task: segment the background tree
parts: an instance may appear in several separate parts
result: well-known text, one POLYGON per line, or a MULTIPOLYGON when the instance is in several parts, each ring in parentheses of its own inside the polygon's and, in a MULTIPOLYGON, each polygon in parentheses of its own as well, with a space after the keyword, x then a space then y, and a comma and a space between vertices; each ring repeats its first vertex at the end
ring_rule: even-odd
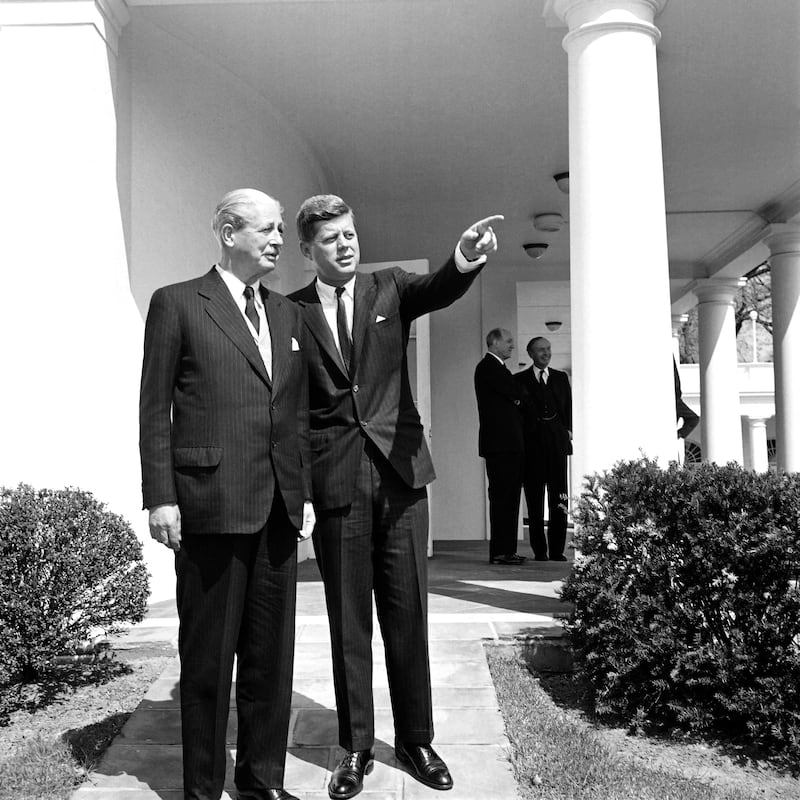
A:
MULTIPOLYGON (((754 361, 769 362, 773 361, 772 338, 773 331, 770 265, 768 261, 763 261, 744 276, 746 281, 734 298, 735 320, 738 359, 741 363, 754 361), (757 358, 754 358, 750 314, 754 310, 758 315, 756 321, 758 341, 757 358)), ((699 363, 698 328, 698 313, 696 305, 689 313, 687 321, 679 333, 680 363, 699 363)))

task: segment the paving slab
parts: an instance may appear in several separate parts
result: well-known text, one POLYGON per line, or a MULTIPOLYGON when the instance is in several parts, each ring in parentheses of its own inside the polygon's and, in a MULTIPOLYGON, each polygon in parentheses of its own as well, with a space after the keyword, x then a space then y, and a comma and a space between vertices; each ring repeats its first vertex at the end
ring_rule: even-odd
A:
MULTIPOLYGON (((486 564, 487 542, 436 542, 435 557, 429 560, 429 635, 436 749, 447 762, 454 779, 454 789, 444 795, 419 783, 394 759, 393 723, 384 662, 384 650, 376 622, 373 642, 376 755, 374 771, 367 777, 359 800, 515 800, 519 797, 508 757, 508 742, 484 653, 484 642, 520 641, 533 648, 560 638, 561 628, 557 618, 567 610, 558 599, 559 587, 572 565, 529 561, 519 567, 499 567, 486 564)), ((330 658, 330 643, 322 585, 314 562, 299 564, 295 670, 285 786, 303 800, 328 800, 327 784, 344 751, 339 747, 330 658)), ((87 782, 73 793, 71 800, 182 800, 181 781, 180 719, 178 690, 179 662, 175 659, 155 682, 87 782)), ((116 643, 122 648, 149 642, 177 642, 177 622, 173 600, 150 607, 147 618, 116 643)), ((234 800, 233 767, 235 757, 236 715, 232 708, 227 732, 228 750, 225 800, 234 800)))

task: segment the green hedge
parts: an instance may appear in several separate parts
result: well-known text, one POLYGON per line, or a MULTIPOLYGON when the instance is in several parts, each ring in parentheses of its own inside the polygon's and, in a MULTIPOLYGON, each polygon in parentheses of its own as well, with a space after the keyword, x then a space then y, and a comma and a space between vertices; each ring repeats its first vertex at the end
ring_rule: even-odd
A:
POLYGON ((645 458, 617 464, 607 473, 590 477, 576 510, 576 565, 561 595, 576 608, 567 626, 592 689, 597 713, 619 715, 634 727, 666 726, 708 735, 718 733, 797 758, 800 746, 800 475, 751 473, 735 465, 662 468, 645 458))
POLYGON ((110 512, 89 493, 78 489, 40 490, 21 484, 16 489, 0 488, 0 685, 39 676, 60 653, 74 651, 100 630, 107 635, 120 631, 125 624, 142 621, 148 595, 148 576, 143 562, 141 545, 129 524, 121 517, 110 512))

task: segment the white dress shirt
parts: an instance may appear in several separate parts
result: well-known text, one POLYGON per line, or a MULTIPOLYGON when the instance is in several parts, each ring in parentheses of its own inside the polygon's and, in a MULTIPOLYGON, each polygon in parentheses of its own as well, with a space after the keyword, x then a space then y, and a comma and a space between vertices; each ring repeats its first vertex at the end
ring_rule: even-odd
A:
POLYGON ((268 375, 271 377, 272 365, 271 337, 267 318, 260 290, 260 281, 250 284, 254 291, 254 304, 259 320, 259 332, 257 332, 245 313, 246 301, 244 294, 245 284, 228 270, 216 265, 216 269, 224 281, 239 309, 257 346, 268 375))

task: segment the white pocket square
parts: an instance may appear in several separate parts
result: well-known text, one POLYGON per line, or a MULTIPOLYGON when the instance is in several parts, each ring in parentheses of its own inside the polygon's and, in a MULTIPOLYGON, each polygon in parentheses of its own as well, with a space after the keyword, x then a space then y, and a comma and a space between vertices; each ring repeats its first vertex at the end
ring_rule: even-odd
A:
POLYGON ((298 341, 293 336, 291 339, 291 350, 294 351, 299 351, 300 347, 298 341))
POLYGON ((385 320, 386 319, 385 317, 381 315, 377 315, 376 318, 375 322, 378 323, 379 323, 385 320))

